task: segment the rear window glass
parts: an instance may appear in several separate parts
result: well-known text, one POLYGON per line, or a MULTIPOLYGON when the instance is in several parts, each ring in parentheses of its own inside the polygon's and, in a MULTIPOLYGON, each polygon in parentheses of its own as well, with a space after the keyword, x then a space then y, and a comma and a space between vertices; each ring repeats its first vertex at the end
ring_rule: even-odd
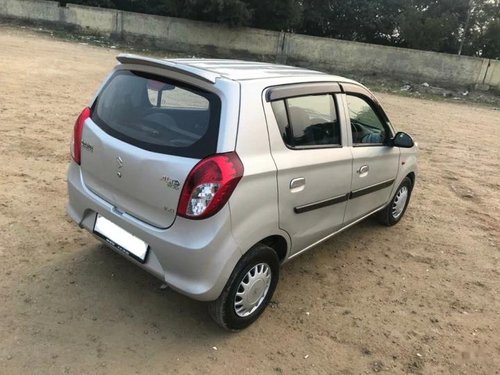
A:
POLYGON ((220 114, 220 100, 218 96, 204 90, 165 78, 144 73, 129 71, 118 71, 111 78, 100 93, 94 105, 92 119, 106 132, 114 137, 141 148, 151 151, 195 158, 202 158, 216 152, 220 114))

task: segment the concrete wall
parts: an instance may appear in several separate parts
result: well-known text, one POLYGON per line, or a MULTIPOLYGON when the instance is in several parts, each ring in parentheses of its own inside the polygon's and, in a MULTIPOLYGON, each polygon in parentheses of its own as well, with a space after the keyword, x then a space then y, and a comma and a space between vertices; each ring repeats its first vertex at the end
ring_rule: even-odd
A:
POLYGON ((132 42, 137 42, 164 49, 196 55, 200 54, 215 57, 233 57, 257 59, 310 67, 347 75, 352 74, 366 74, 413 80, 449 86, 471 86, 478 85, 500 90, 500 61, 375 45, 293 34, 246 28, 229 28, 214 24, 175 18, 164 17, 82 6, 69 4, 65 7, 60 7, 57 2, 38 0, 0 0, 0 17, 24 19, 35 22, 47 22, 66 27, 75 27, 87 32, 98 33, 132 42))
POLYGON ((276 55, 279 45, 278 41, 280 33, 262 30, 241 28, 229 29, 218 25, 182 19, 156 16, 126 12, 122 12, 123 21, 122 28, 122 37, 128 41, 142 40, 146 38, 149 42, 158 47, 195 54, 202 53, 215 57, 235 55, 239 57, 266 57, 271 60, 276 55))
POLYGON ((480 83, 489 60, 485 59, 423 51, 418 51, 407 49, 360 43, 356 43, 338 40, 300 35, 291 35, 287 38, 286 53, 288 62, 292 64, 304 64, 309 62, 318 68, 335 69, 342 71, 350 71, 358 73, 385 75, 416 80, 444 83, 456 85, 467 85, 480 83))
MULTIPOLYGON (((108 35, 116 32, 118 19, 120 15, 116 10, 114 10, 103 8, 95 8, 69 4, 65 7, 58 7, 60 12, 60 23, 73 25, 92 32, 96 32, 108 35)), ((51 7, 58 6, 58 4, 53 2, 48 2, 42 1, 51 7)), ((6 0, 10 2, 11 0, 6 0)))
POLYGON ((36 1, 22 1, 0 0, 0 15, 5 16, 21 18, 34 19, 52 22, 56 22, 60 21, 59 7, 56 2, 36 1))
POLYGON ((484 78, 484 84, 488 85, 498 90, 500 89, 500 61, 498 60, 489 60, 489 66, 485 73, 484 78))

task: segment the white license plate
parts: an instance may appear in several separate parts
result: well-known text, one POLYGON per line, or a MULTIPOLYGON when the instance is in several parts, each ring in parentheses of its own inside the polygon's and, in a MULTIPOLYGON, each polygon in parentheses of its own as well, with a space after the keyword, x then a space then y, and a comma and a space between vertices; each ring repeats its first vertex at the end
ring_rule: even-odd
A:
POLYGON ((147 252, 149 247, 147 243, 136 237, 117 225, 98 214, 96 220, 94 227, 94 233, 105 240, 107 242, 120 251, 143 263, 145 262, 147 252))

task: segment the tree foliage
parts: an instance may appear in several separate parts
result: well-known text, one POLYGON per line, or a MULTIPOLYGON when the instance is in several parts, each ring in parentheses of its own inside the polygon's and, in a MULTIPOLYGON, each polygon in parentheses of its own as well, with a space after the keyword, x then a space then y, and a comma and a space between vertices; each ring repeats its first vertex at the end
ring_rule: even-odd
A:
POLYGON ((460 42, 460 30, 464 27, 467 16, 468 6, 469 0, 442 0, 438 1, 418 0, 407 4, 399 19, 399 27, 401 40, 405 46, 417 49, 428 49, 434 51, 456 53, 458 50, 460 42))
POLYGON ((327 36, 341 39, 373 43, 390 44, 397 44, 397 39, 395 39, 395 22, 400 12, 400 0, 325 0, 321 1, 315 0, 303 0, 303 22, 299 31, 304 33, 321 36, 327 36))
POLYGON ((233 26, 249 26, 274 30, 281 30, 362 42, 381 44, 450 53, 459 53, 500 59, 500 0, 68 0, 68 2, 147 13, 215 22, 233 26))

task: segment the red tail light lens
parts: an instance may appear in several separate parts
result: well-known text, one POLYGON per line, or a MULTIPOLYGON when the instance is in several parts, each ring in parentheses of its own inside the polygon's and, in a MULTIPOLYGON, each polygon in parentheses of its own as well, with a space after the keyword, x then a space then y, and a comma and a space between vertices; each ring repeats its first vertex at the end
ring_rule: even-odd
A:
POLYGON ((91 109, 87 107, 83 109, 83 110, 75 122, 73 136, 71 141, 70 148, 71 155, 73 159, 77 164, 81 165, 81 147, 83 128, 85 120, 91 116, 91 109))
POLYGON ((215 155, 202 160, 191 170, 183 187, 177 213, 180 216, 191 219, 204 219, 214 215, 225 205, 243 175, 244 169, 243 164, 235 152, 230 153, 215 155))

